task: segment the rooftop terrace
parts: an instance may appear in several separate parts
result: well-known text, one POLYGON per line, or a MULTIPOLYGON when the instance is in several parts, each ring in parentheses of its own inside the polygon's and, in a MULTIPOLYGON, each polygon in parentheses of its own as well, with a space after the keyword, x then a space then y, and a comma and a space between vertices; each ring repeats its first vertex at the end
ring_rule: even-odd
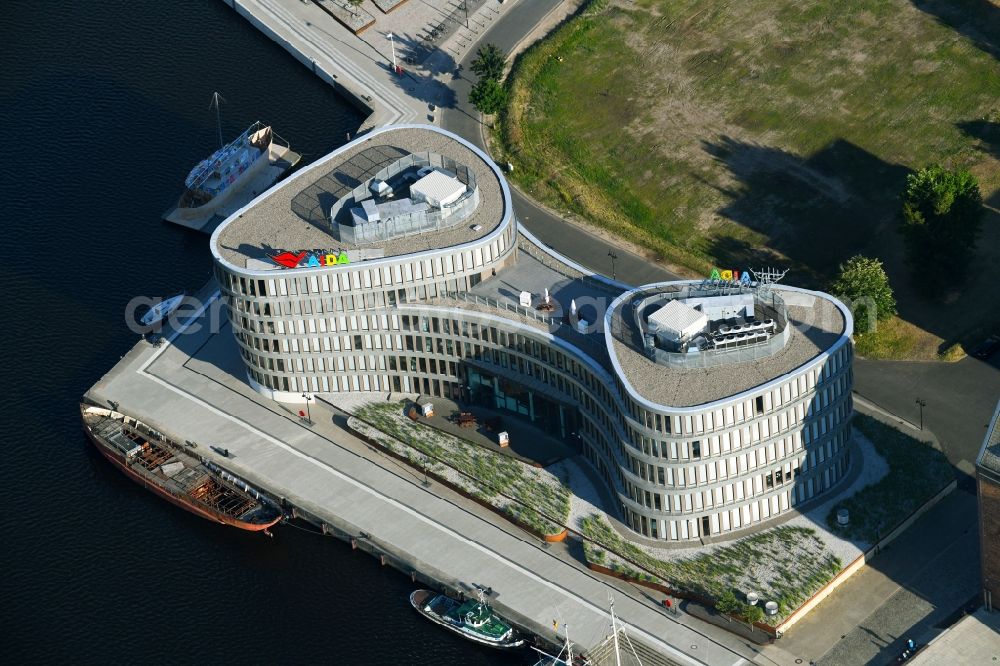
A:
POLYGON ((642 398, 659 405, 678 407, 688 407, 720 400, 766 383, 792 371, 830 348, 846 331, 846 318, 832 299, 814 293, 778 288, 778 292, 787 307, 790 332, 787 340, 782 347, 770 355, 752 360, 723 363, 713 367, 693 368, 668 367, 653 361, 644 352, 632 313, 628 311, 632 299, 624 299, 617 307, 613 317, 615 332, 607 337, 624 378, 642 398))
POLYGON ((225 260, 240 268, 246 267, 247 259, 264 259, 275 250, 329 249, 382 249, 386 257, 457 245, 488 235, 500 224, 506 211, 503 190, 493 164, 487 161, 462 140, 431 127, 406 126, 374 131, 323 158, 279 184, 254 201, 240 213, 223 222, 213 237, 214 250, 225 260), (329 214, 331 207, 380 170, 407 154, 432 152, 459 162, 472 170, 479 185, 480 202, 476 210, 459 225, 452 228, 379 242, 354 245, 339 240, 332 235, 329 214))

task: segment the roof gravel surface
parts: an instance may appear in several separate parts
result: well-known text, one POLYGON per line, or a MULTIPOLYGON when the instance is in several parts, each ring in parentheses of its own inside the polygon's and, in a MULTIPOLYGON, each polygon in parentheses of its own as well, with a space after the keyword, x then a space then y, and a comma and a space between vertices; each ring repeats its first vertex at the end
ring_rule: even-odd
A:
MULTIPOLYGON (((624 375, 633 388, 646 400, 663 406, 686 407, 704 404, 728 397, 766 383, 791 371, 809 361, 833 345, 845 330, 845 320, 837 306, 829 299, 793 292, 782 291, 780 295, 785 299, 792 328, 789 339, 783 348, 771 356, 753 361, 735 362, 707 368, 678 369, 657 364, 640 351, 612 336, 613 350, 624 375)), ((623 320, 630 326, 627 315, 623 320)))
POLYGON ((499 225, 505 212, 500 181, 488 163, 467 147, 452 138, 429 129, 401 128, 377 134, 353 147, 333 154, 279 184, 240 215, 225 222, 218 236, 218 251, 224 259, 242 268, 248 258, 263 259, 276 250, 338 249, 382 249, 388 257, 459 245, 486 236, 499 225), (332 205, 381 169, 409 153, 435 152, 468 167, 475 173, 480 193, 480 204, 474 212, 455 227, 381 242, 352 245, 338 240, 332 233, 327 216, 332 205))

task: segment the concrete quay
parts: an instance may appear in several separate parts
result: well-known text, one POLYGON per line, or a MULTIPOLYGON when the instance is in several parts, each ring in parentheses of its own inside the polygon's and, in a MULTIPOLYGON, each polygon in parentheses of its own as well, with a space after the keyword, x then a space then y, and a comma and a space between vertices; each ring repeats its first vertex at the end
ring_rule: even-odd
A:
POLYGON ((311 406, 312 425, 302 421, 295 413, 260 396, 247 385, 229 326, 221 315, 217 291, 209 285, 195 313, 185 312, 159 347, 142 340, 87 393, 85 399, 96 404, 117 403, 122 410, 179 441, 198 442, 197 452, 276 497, 283 497, 313 521, 329 525, 332 532, 343 538, 355 537, 362 547, 416 578, 454 589, 469 590, 474 583, 494 588, 494 605, 521 627, 553 640, 552 620, 572 625, 574 641, 589 651, 611 633, 607 599, 614 593, 617 613, 631 637, 657 650, 665 664, 740 664, 746 660, 735 650, 741 643, 720 631, 711 636, 686 624, 691 618, 667 616, 654 600, 635 589, 624 589, 590 571, 559 547, 546 547, 541 541, 439 485, 423 486, 420 472, 382 456, 337 426, 335 413, 318 401, 311 406), (211 444, 223 444, 231 454, 224 459, 211 450, 211 444))
MULTIPOLYGON (((359 130, 393 124, 439 122, 440 114, 435 112, 437 107, 451 103, 455 95, 448 84, 461 58, 496 19, 517 1, 469 1, 468 22, 456 3, 445 0, 408 1, 388 14, 384 14, 368 2, 363 8, 376 18, 374 25, 357 35, 336 20, 316 3, 309 0, 224 0, 224 2, 334 88, 363 113, 369 114, 359 130), (397 74, 391 70, 394 58, 404 73, 397 74)), ((559 4, 550 0, 531 0, 544 4, 559 4)))

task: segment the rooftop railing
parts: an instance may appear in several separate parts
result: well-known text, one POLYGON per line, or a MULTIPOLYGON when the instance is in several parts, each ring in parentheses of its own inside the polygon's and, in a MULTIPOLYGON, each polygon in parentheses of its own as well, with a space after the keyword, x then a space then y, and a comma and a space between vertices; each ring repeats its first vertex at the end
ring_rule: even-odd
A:
POLYGON ((611 334, 616 339, 661 365, 681 369, 707 368, 762 359, 772 356, 785 346, 791 334, 786 304, 774 289, 760 290, 756 288, 725 283, 721 285, 705 285, 699 284, 662 287, 623 304, 611 319, 611 334), (747 341, 745 345, 737 343, 726 348, 714 348, 702 349, 694 347, 689 351, 670 351, 648 344, 647 337, 652 334, 643 318, 648 307, 671 300, 717 296, 729 296, 748 293, 753 294, 755 306, 773 312, 776 325, 775 333, 763 341, 747 341))

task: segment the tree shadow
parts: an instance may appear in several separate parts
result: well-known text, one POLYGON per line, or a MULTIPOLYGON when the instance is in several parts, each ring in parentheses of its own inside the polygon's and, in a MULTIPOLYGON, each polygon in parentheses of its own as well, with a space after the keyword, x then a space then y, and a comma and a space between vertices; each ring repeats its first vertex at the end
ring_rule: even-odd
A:
MULTIPOLYGON (((396 52, 396 60, 401 72, 391 78, 403 94, 427 104, 427 122, 434 122, 436 107, 455 109, 457 98, 455 91, 444 82, 436 78, 442 74, 458 75, 458 65, 452 56, 438 47, 430 47, 427 41, 409 33, 393 33, 396 52)), ((391 63, 385 63, 386 70, 391 71, 391 63)))
POLYGON ((912 4, 921 11, 935 17, 939 23, 952 29, 972 41, 978 48, 1000 60, 1000 8, 987 0, 911 0, 912 4))
POLYGON ((841 261, 867 247, 874 236, 894 219, 900 193, 908 170, 903 166, 889 163, 846 140, 838 139, 806 158, 784 150, 722 136, 714 142, 703 142, 703 149, 726 166, 736 183, 729 188, 719 188, 731 201, 717 212, 723 216, 766 237, 767 247, 754 246, 745 240, 729 237, 715 239, 709 249, 711 254, 738 268, 777 262, 793 266, 796 283, 817 286, 833 273, 841 261))
POLYGON ((1000 123, 987 120, 973 120, 956 123, 956 125, 963 133, 979 142, 979 148, 996 158, 1000 159, 1000 123))

